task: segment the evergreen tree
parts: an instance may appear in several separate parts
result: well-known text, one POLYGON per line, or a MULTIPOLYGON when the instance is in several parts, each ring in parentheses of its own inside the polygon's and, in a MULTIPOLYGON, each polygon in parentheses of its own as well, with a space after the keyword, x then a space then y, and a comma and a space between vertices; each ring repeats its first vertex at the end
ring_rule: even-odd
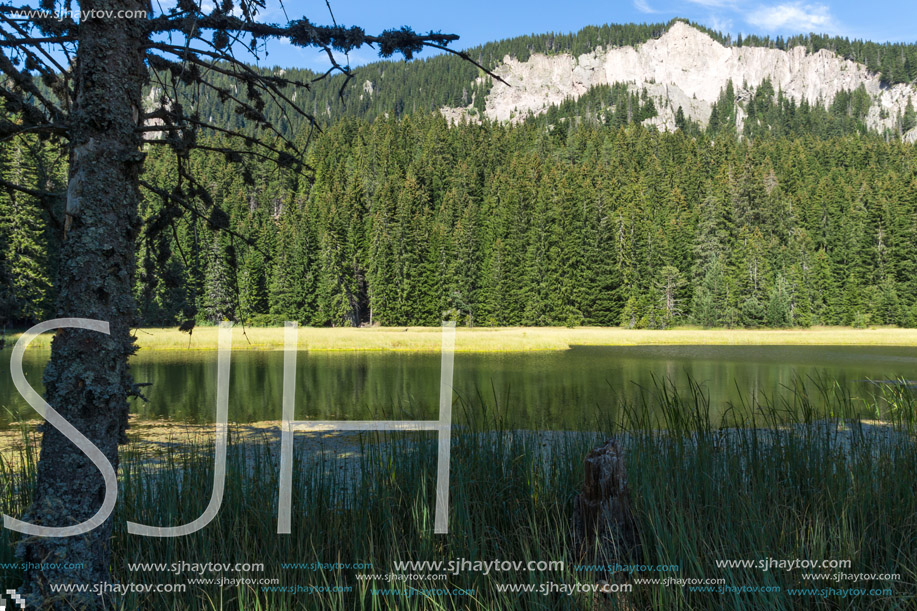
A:
POLYGON ((914 107, 912 98, 909 98, 901 123, 901 132, 906 133, 917 127, 917 112, 914 107))
POLYGON ((205 278, 202 312, 205 320, 215 323, 225 320, 234 320, 236 309, 236 287, 234 275, 234 268, 227 260, 227 249, 223 245, 220 238, 216 237, 211 243, 209 250, 205 278))
POLYGON ((660 295, 661 307, 663 311, 663 327, 671 326, 683 313, 681 301, 679 297, 682 287, 687 283, 680 272, 675 266, 667 265, 660 270, 656 284, 656 289, 660 295))
MULTIPOLYGON (((0 192, 0 320, 0 324, 33 324, 45 319, 50 309, 53 296, 48 258, 50 247, 48 238, 47 215, 32 195, 13 189, 0 192)), ((33 189, 39 187, 36 164, 37 141, 30 139, 0 148, 0 175, 6 181, 33 189)))

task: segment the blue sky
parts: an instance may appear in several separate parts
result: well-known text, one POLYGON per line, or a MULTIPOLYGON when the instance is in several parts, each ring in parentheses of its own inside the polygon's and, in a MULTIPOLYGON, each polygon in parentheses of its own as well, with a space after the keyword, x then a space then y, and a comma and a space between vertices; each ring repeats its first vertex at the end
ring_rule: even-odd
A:
MULTIPOLYGON (((409 24, 418 31, 440 30, 462 36, 455 48, 466 48, 493 40, 549 31, 575 31, 587 25, 636 22, 664 22, 674 17, 684 17, 725 32, 785 35, 812 31, 877 41, 898 41, 917 42, 917 3, 912 0, 829 1, 695 0, 608 0, 604 1, 566 0, 561 2, 541 0, 518 1, 470 0, 447 2, 440 0, 330 0, 338 23, 363 26, 370 33, 409 24)), ((269 55, 260 62, 265 65, 299 66, 320 69, 328 66, 327 60, 314 50, 295 48, 288 44, 273 43, 269 48, 269 55)), ((284 3, 290 19, 306 16, 315 23, 330 23, 325 0, 289 0, 284 3)), ((262 19, 273 22, 285 21, 278 0, 268 0, 268 10, 262 19)), ((350 65, 355 66, 377 59, 372 49, 365 48, 350 55, 350 65)))

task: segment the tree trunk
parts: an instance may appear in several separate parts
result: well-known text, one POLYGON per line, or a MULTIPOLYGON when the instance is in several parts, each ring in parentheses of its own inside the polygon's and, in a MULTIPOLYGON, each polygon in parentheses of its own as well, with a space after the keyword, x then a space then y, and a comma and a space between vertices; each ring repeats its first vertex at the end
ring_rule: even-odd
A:
POLYGON ((585 481, 582 493, 576 499, 574 518, 574 537, 578 555, 586 564, 624 565, 637 549, 639 541, 632 509, 623 449, 612 439, 604 445, 591 451, 585 459, 585 481))
MULTIPOLYGON (((143 158, 137 127, 142 108, 142 88, 146 80, 143 44, 147 33, 144 19, 92 18, 81 21, 74 77, 75 86, 70 129, 70 159, 67 201, 67 230, 59 255, 57 316, 95 319, 110 322, 110 336, 87 330, 65 329, 58 331, 52 343, 51 360, 44 373, 47 402, 98 447, 117 470, 119 443, 125 440, 128 416, 128 398, 135 389, 127 364, 134 349, 130 329, 135 320, 135 303, 132 295, 138 227, 138 180, 143 158)), ((69 526, 93 517, 103 501, 105 488, 101 473, 83 453, 56 429, 45 424, 38 468, 38 483, 33 503, 23 520, 42 526, 69 526)), ((49 583, 91 584, 109 581, 111 518, 87 534, 64 538, 27 537, 16 550, 22 562, 82 563, 81 569, 28 571, 22 592, 28 596, 28 608, 68 609, 100 606, 104 601, 97 595, 51 595, 49 583)), ((149 6, 138 0, 87 0, 79 4, 82 11, 146 10, 149 6)))

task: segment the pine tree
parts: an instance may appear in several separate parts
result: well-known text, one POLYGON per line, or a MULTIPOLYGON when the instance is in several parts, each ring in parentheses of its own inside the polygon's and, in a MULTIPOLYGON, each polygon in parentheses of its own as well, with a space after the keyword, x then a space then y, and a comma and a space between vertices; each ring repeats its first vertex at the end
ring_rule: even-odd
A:
POLYGON ((239 295, 238 313, 240 318, 246 322, 258 322, 263 321, 262 316, 269 312, 268 302, 267 279, 265 272, 268 266, 264 256, 259 251, 252 249, 245 254, 238 273, 239 295))
POLYGON ((899 297, 896 284, 893 278, 889 275, 884 278, 881 283, 870 292, 874 295, 873 301, 870 308, 872 315, 871 319, 875 324, 896 325, 905 323, 906 319, 899 297))
POLYGON ((775 327, 784 327, 793 326, 793 321, 792 304, 793 298, 791 294, 791 290, 784 276, 779 273, 772 288, 770 289, 766 312, 766 322, 768 326, 775 327))
POLYGON ((477 271, 480 267, 479 229, 476 206, 470 198, 452 189, 447 193, 444 205, 462 214, 456 223, 453 238, 452 256, 448 263, 446 275, 448 296, 447 308, 455 311, 457 315, 457 322, 472 326, 480 309, 477 271))
POLYGON ((215 323, 225 320, 234 320, 236 309, 236 289, 234 269, 227 260, 227 249, 220 238, 216 237, 211 243, 209 249, 205 277, 202 314, 205 320, 215 323))
POLYGON ((672 326, 683 314, 682 305, 680 297, 681 289, 685 286, 686 282, 679 269, 671 265, 665 265, 659 272, 656 283, 656 289, 660 297, 661 307, 663 311, 663 328, 672 326))
MULTIPOLYGON (((47 238, 47 215, 38 204, 34 197, 19 191, 9 190, 0 193, 0 311, 3 324, 26 324, 39 322, 45 318, 50 309, 53 296, 48 258, 50 244, 47 238)), ((0 171, 4 180, 33 189, 38 186, 35 153, 38 144, 33 138, 25 142, 17 141, 0 149, 0 171)))
POLYGON ((903 133, 907 133, 917 127, 917 112, 914 107, 912 98, 909 98, 901 123, 901 130, 903 133))
POLYGON ((306 210, 301 214, 292 206, 285 206, 278 221, 278 235, 275 252, 273 253, 271 274, 269 280, 268 303, 269 310, 275 324, 285 320, 294 320, 304 324, 312 324, 316 313, 316 246, 307 220, 309 216, 306 210))

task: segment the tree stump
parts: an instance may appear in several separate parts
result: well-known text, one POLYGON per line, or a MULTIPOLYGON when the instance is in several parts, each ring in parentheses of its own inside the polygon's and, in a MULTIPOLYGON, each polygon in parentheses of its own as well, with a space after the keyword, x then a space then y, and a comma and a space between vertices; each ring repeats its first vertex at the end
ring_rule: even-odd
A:
POLYGON ((574 534, 577 552, 581 559, 594 564, 626 564, 637 548, 639 541, 632 508, 623 448, 614 440, 609 440, 604 445, 589 452, 585 459, 585 483, 581 494, 576 498, 574 516, 574 534))

